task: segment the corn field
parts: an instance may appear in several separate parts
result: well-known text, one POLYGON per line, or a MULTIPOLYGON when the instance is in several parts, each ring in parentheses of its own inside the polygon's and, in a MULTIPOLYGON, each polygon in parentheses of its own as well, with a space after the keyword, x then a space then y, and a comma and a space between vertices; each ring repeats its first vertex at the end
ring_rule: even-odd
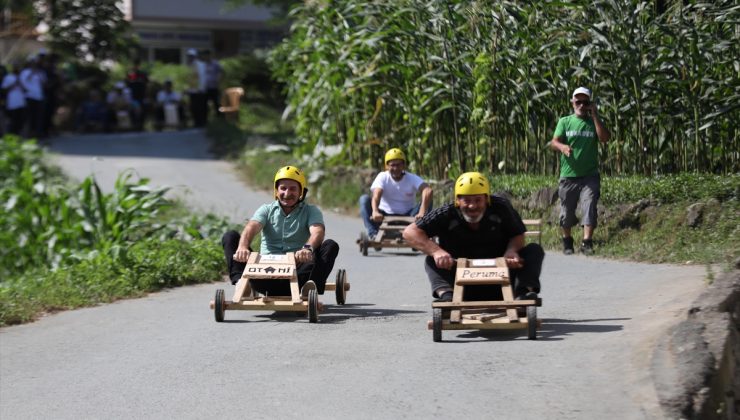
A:
POLYGON ((706 2, 613 0, 520 2, 514 1, 424 0, 312 0, 293 10, 291 34, 269 57, 276 78, 287 85, 288 105, 284 115, 295 120, 298 153, 311 153, 317 145, 343 145, 341 158, 346 165, 380 167, 385 149, 401 146, 408 153, 412 170, 442 180, 470 170, 500 173, 556 174, 559 157, 547 147, 559 117, 572 113, 568 99, 578 85, 592 88, 602 117, 612 133, 612 140, 601 151, 601 172, 608 175, 633 174, 651 175, 686 172, 733 173, 740 171, 740 77, 740 6, 736 0, 706 2))

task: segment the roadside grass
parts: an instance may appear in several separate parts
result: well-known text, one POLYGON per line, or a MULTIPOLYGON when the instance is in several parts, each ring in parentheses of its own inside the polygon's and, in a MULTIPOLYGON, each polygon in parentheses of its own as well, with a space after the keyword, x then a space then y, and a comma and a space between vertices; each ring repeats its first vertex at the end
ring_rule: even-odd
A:
POLYGON ((224 263, 219 241, 221 233, 232 226, 223 219, 213 215, 191 214, 181 204, 165 198, 167 189, 149 187, 147 179, 134 179, 131 172, 120 173, 112 192, 103 193, 94 178, 89 177, 77 185, 66 179, 59 169, 48 164, 43 151, 32 141, 23 141, 17 137, 5 136, 0 143, 0 199, 4 204, 0 211, 0 326, 31 321, 43 313, 91 305, 144 294, 162 288, 221 279, 224 263))
POLYGON ((166 288, 220 280, 223 267, 223 256, 218 242, 212 239, 201 239, 190 241, 173 239, 165 241, 151 240, 138 242, 131 245, 125 257, 99 254, 55 270, 43 267, 33 269, 4 280, 0 285, 0 325, 10 325, 33 321, 43 314, 105 303, 121 299, 141 296, 166 288))

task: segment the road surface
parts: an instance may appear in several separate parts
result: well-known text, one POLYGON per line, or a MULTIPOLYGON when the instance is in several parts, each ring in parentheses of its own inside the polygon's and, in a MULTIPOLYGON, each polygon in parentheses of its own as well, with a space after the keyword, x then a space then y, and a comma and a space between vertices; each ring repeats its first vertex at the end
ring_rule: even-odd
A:
MULTIPOLYGON (((651 379, 650 362, 655 341, 666 328, 684 317, 685 308, 704 287, 703 267, 641 264, 548 252, 542 276, 544 306, 538 309, 543 322, 538 341, 527 340, 523 332, 444 331, 442 343, 434 343, 426 325, 431 316, 430 295, 420 255, 407 252, 373 252, 362 258, 355 243, 362 225, 360 219, 324 212, 328 235, 342 247, 335 268, 345 268, 352 287, 345 306, 336 306, 329 292, 320 299, 328 306, 315 325, 300 317, 258 312, 228 311, 225 323, 216 323, 208 305, 217 288, 225 288, 228 299, 234 288, 222 283, 179 288, 116 303, 55 314, 33 323, 0 329, 0 419, 182 418, 321 419, 542 419, 631 419, 662 418, 651 379)), ((202 132, 61 137, 51 143, 58 163, 76 179, 94 173, 104 189, 111 189, 117 172, 131 167, 157 185, 174 186, 173 192, 195 208, 215 212, 240 223, 271 196, 246 187, 228 163, 211 159, 202 132)))

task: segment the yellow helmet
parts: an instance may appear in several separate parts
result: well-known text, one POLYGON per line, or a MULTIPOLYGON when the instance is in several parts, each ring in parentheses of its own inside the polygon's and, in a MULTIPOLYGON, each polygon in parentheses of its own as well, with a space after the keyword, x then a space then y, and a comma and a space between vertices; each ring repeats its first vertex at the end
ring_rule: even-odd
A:
POLYGON ((483 194, 490 195, 490 186, 489 182, 484 175, 478 172, 466 172, 459 176, 455 183, 454 191, 455 199, 456 201, 459 195, 474 195, 483 194))
POLYGON ((406 163, 406 158, 404 153, 401 149, 397 148, 392 148, 387 151, 385 155, 384 162, 387 165, 390 160, 394 160, 398 159, 402 160, 406 163))
POLYGON ((278 198, 277 189, 277 185, 278 181, 284 179, 288 179, 293 180, 299 183, 301 191, 299 200, 301 200, 305 197, 306 185, 306 180, 305 176, 301 170, 294 166, 286 166, 279 169, 276 173, 274 179, 274 195, 276 199, 278 198))

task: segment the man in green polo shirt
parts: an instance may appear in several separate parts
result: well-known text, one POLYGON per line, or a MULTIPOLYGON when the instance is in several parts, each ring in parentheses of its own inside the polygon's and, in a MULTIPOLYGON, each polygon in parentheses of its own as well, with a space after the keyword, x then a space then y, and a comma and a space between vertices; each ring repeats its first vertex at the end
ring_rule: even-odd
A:
MULTIPOLYGON (((338 244, 330 239, 324 240, 325 228, 322 214, 318 207, 305 203, 307 179, 301 170, 293 166, 286 166, 278 170, 274 178, 274 191, 275 201, 261 206, 247 223, 241 234, 233 230, 225 233, 222 242, 229 273, 232 284, 236 284, 241 277, 251 250, 250 243, 262 231, 260 254, 283 254, 294 251, 297 264, 297 273, 300 290, 304 291, 304 284, 308 289, 316 288, 319 294, 323 294, 327 279, 332 269, 339 250, 338 244)), ((283 296, 290 295, 289 283, 270 280, 251 280, 252 289, 261 293, 274 296, 283 296)))
POLYGON ((610 137, 610 133, 600 120, 596 103, 591 100, 592 95, 590 90, 584 87, 579 87, 574 91, 571 101, 575 113, 559 120, 550 144, 551 148, 561 153, 560 161, 559 197, 561 202, 560 217, 560 224, 563 234, 563 250, 566 255, 573 254, 574 250, 571 228, 579 221, 576 217, 576 207, 580 199, 582 213, 583 239, 580 251, 587 256, 593 253, 592 235, 597 225, 597 204, 600 194, 600 178, 598 168, 598 142, 606 143, 610 137))

